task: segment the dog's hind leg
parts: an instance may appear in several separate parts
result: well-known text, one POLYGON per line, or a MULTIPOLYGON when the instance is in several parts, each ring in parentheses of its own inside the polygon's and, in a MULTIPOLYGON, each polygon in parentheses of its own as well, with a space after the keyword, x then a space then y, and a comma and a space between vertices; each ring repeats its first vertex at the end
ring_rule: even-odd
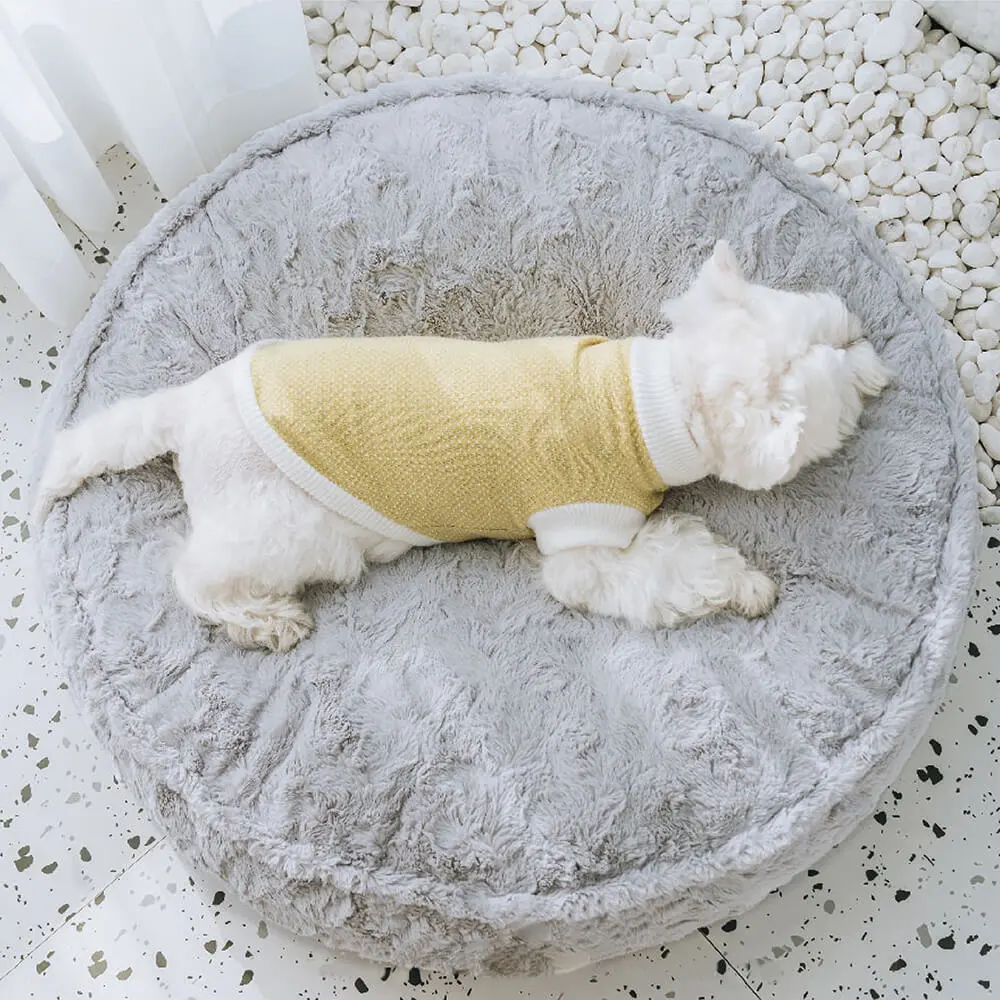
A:
POLYGON ((173 574, 176 589, 183 603, 199 617, 212 624, 223 626, 234 643, 244 648, 262 648, 281 653, 292 648, 313 629, 312 616, 295 592, 286 592, 253 577, 245 568, 228 565, 218 548, 201 546, 195 535, 191 537, 175 562, 173 574))
POLYGON ((313 617, 300 598, 304 586, 320 579, 342 584, 356 581, 364 570, 364 553, 357 540, 342 533, 313 541, 307 536, 278 538, 274 526, 261 526, 258 533, 244 541, 222 537, 217 523, 214 531, 195 529, 174 565, 174 584, 183 603, 202 619, 225 628, 233 643, 245 648, 261 648, 276 652, 288 651, 313 630, 313 617))

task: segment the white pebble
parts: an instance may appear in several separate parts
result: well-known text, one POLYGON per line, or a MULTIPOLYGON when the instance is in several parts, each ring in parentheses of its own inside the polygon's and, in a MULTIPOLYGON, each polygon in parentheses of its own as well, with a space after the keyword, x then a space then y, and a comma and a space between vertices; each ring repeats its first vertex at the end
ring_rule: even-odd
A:
POLYGON ((903 164, 899 161, 890 160, 882 157, 868 170, 868 175, 872 183, 879 187, 890 188, 899 180, 903 173, 903 164))
POLYGON ((825 67, 818 67, 809 71, 799 84, 803 94, 811 94, 819 91, 826 90, 833 85, 834 81, 833 72, 825 67))
POLYGON ((972 379, 972 393, 975 399, 982 403, 990 403, 998 388, 998 376, 984 372, 980 372, 972 379))
POLYGON ((650 69, 638 68, 634 72, 632 80, 633 84, 636 90, 656 93, 665 89, 666 82, 662 76, 650 69))
POLYGON ((880 217, 884 220, 903 218, 906 214, 906 208, 904 199, 898 196, 889 194, 885 194, 880 197, 878 207, 880 217))
MULTIPOLYGON (((846 81, 839 81, 832 86, 828 92, 828 99, 831 104, 848 104, 856 95, 853 83, 846 81)), ((837 75, 837 69, 834 74, 837 75)))
POLYGON ((889 86, 895 91, 900 94, 909 95, 914 95, 918 94, 925 89, 924 81, 916 75, 905 73, 890 76, 888 79, 889 86))
POLYGON ((810 33, 805 35, 798 44, 798 52, 801 58, 807 61, 817 58, 824 54, 824 43, 822 38, 817 34, 810 33))
POLYGON ((332 24, 336 23, 342 16, 346 8, 347 4, 346 0, 324 0, 319 4, 318 11, 319 14, 332 24))
POLYGON ((921 222, 929 218, 932 211, 932 200, 930 196, 923 192, 920 192, 909 195, 905 200, 906 208, 909 216, 921 222))
POLYGON ((948 267, 941 270, 941 277, 946 283, 959 292, 969 289, 971 285, 971 281, 968 272, 958 267, 948 267))
POLYGON ((976 103, 979 98, 979 93, 980 85, 970 77, 965 75, 961 75, 955 81, 953 87, 953 95, 954 103, 959 106, 971 105, 976 103))
POLYGON ((907 173, 914 176, 929 169, 937 164, 940 154, 940 145, 935 139, 917 139, 909 138, 902 143, 901 150, 901 157, 903 165, 907 173))
POLYGON ((540 19, 535 14, 527 13, 517 18, 514 22, 512 28, 515 40, 520 48, 533 44, 543 26, 540 19))
POLYGON ((995 330, 980 328, 975 330, 974 337, 976 343, 982 351, 987 351, 995 349, 1000 343, 1000 333, 995 330))
POLYGON ((933 198, 932 203, 932 210, 931 219, 946 221, 953 219, 953 199, 950 193, 943 193, 933 198))
POLYGON ((307 21, 306 28, 308 38, 311 42, 322 45, 328 45, 332 39, 334 34, 333 28, 329 21, 322 17, 312 17, 307 21))
POLYGON ((996 330, 1000 330, 1000 302, 993 300, 989 300, 978 308, 975 315, 975 321, 979 327, 996 330))
POLYGON ((740 118, 746 117, 756 106, 757 102, 756 94, 752 88, 748 87, 738 87, 732 96, 730 102, 730 110, 733 117, 740 118))
POLYGON ((873 106, 875 101, 875 95, 870 92, 862 92, 855 95, 848 103, 845 110, 845 116, 849 122, 853 122, 859 118, 873 106))
POLYGON ((980 427, 980 440, 984 448, 991 458, 996 461, 1000 461, 1000 431, 992 425, 988 423, 983 423, 980 427))
POLYGON ((1000 138, 989 140, 984 144, 980 154, 987 170, 992 171, 1000 171, 1000 138))
POLYGON ((459 52, 451 54, 444 58, 441 68, 442 75, 455 75, 469 72, 471 68, 471 63, 469 58, 466 54, 459 52))
POLYGON ((989 243, 972 241, 961 251, 961 259, 968 266, 972 268, 989 267, 996 261, 996 254, 989 243))
POLYGON ((612 32, 618 25, 621 14, 620 5, 613 0, 595 0, 590 12, 590 16, 597 28, 601 31, 612 32))
POLYGON ((934 196, 953 190, 956 182, 954 176, 935 170, 921 172, 916 175, 921 187, 930 194, 934 196))
POLYGON ((920 21, 924 14, 924 6, 916 0, 895 0, 890 4, 889 17, 910 26, 914 26, 920 21))
POLYGON ((843 136, 846 129, 846 121, 843 114, 838 109, 830 108, 823 112, 819 117, 813 131, 815 136, 822 142, 839 140, 843 136))
POLYGON ((859 93, 868 92, 874 93, 881 90, 887 81, 888 75, 884 67, 872 62, 865 62, 858 67, 854 79, 854 86, 859 93))
MULTIPOLYGON (((432 77, 440 76, 443 61, 440 55, 434 53, 417 63, 417 68, 422 75, 432 77)), ((349 79, 350 81, 350 74, 348 74, 349 79)))
POLYGON ((393 38, 380 37, 372 42, 371 48, 378 60, 383 63, 390 63, 399 55, 402 50, 400 43, 393 38))
POLYGON ((900 130, 903 135, 911 135, 919 138, 923 136, 927 122, 927 117, 918 108, 909 108, 902 117, 900 121, 900 130))
POLYGON ((948 93, 941 87, 928 87, 917 93, 914 99, 915 106, 927 116, 932 117, 940 113, 951 103, 948 93))
POLYGON ((541 69, 544 65, 544 57, 535 46, 529 46, 520 50, 517 56, 517 64, 524 69, 529 70, 534 70, 541 69))
POLYGON ((785 86, 774 80, 770 80, 763 83, 758 90, 758 97, 761 105, 773 108, 777 108, 785 101, 787 92, 785 86))
POLYGON ((705 40, 705 47, 702 54, 706 64, 715 64, 721 62, 730 51, 730 45, 723 39, 713 35, 705 40))
POLYGON ((968 71, 972 63, 972 53, 967 50, 959 52, 944 62, 941 67, 942 76, 947 80, 954 80, 964 73, 968 71))
POLYGON ((893 57, 910 52, 918 47, 923 37, 919 30, 907 24, 902 20, 889 17, 879 22, 869 36, 864 46, 864 59, 875 62, 885 62, 893 57))
POLYGON ((930 277, 924 284, 923 291, 924 296, 938 312, 943 312, 948 306, 950 301, 949 288, 939 277, 930 277))
POLYGON ((1000 374, 1000 350, 985 350, 978 354, 975 360, 980 370, 992 374, 996 375, 1000 374))
POLYGON ((786 64, 781 81, 786 84, 791 84, 798 83, 805 76, 808 71, 808 66, 802 59, 792 58, 786 64))
POLYGON ((814 152, 808 153, 795 159, 795 163, 798 168, 809 174, 819 174, 826 166, 824 159, 820 154, 814 152))
POLYGON ((347 33, 336 37, 330 42, 327 51, 327 63, 332 73, 344 72, 355 63, 359 50, 359 46, 353 37, 347 33))
POLYGON ((561 25, 566 15, 563 5, 559 0, 547 0, 536 13, 543 25, 555 27, 561 25))
POLYGON ((975 309, 985 301, 987 296, 986 290, 982 287, 969 285, 971 286, 963 291, 959 299, 958 304, 958 309, 975 309))
POLYGON ((784 8, 780 6, 774 6, 764 10, 754 19, 753 27, 759 39, 778 31, 782 24, 786 15, 784 8))
POLYGON ((981 484, 991 491, 997 489, 997 480, 992 468, 992 463, 980 461, 977 464, 977 476, 981 484))
POLYGON ((974 202, 964 205, 959 214, 959 221, 961 225, 970 236, 979 237, 987 233, 991 223, 996 216, 996 208, 983 203, 974 202))
POLYGON ((848 184, 849 193, 852 199, 856 202, 862 202, 870 194, 870 183, 868 177, 862 174, 851 179, 848 184))
POLYGON ((601 40, 595 46, 589 62, 589 68, 591 72, 599 76, 613 76, 621 68, 625 54, 625 48, 623 44, 614 40, 601 40))
POLYGON ((941 145, 941 153, 951 164, 963 164, 971 151, 971 141, 969 137, 964 135, 958 135, 945 140, 941 145))
POLYGON ((948 247, 936 251, 930 255, 928 262, 931 267, 935 269, 940 269, 948 267, 957 267, 960 263, 960 259, 955 250, 948 247))
MULTIPOLYGON (((492 73, 508 73, 513 71, 517 65, 516 60, 513 54, 507 50, 502 48, 494 48, 485 54, 486 63, 488 70, 492 73)), ((585 57, 587 53, 582 53, 585 57)))
POLYGON ((845 179, 849 180, 864 173, 865 161, 863 152, 856 147, 848 146, 840 152, 834 166, 837 173, 845 179))
POLYGON ((974 284, 980 285, 985 288, 992 290, 1000 286, 1000 270, 992 267, 970 269, 967 273, 970 281, 974 284))
POLYGON ((372 11, 367 5, 359 3, 349 3, 343 17, 344 26, 359 46, 368 44, 371 37, 372 23, 372 11))

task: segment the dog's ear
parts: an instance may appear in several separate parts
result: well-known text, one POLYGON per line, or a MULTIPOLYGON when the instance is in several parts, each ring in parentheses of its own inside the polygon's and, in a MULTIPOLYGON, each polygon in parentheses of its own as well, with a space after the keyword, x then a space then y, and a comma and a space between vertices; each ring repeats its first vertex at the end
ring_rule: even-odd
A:
POLYGON ((720 273, 736 277, 740 282, 745 281, 743 270, 727 240, 718 240, 715 245, 710 259, 720 273))
POLYGON ((741 267, 728 243, 721 239, 716 243, 712 253, 704 262, 690 288, 682 295, 665 300, 661 305, 660 312, 662 317, 675 324, 683 319, 685 311, 693 305, 696 309, 702 309, 722 301, 741 303, 745 300, 748 286, 741 267))
POLYGON ((704 288, 711 290, 716 296, 731 301, 741 301, 744 297, 747 286, 747 282, 740 264, 727 241, 721 239, 716 243, 711 255, 702 266, 697 282, 704 288))

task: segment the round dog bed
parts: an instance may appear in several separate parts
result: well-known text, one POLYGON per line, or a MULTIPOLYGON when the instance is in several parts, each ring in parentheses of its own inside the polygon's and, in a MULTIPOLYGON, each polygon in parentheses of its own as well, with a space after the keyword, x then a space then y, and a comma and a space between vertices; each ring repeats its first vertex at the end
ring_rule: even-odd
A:
POLYGON ((123 776, 189 860, 218 874, 268 918, 345 952, 391 964, 538 973, 649 946, 746 909, 830 848, 867 814, 919 739, 947 679, 970 585, 978 536, 970 432, 941 323, 868 228, 842 203, 743 130, 646 98, 586 86, 463 79, 389 87, 327 107, 257 137, 167 206, 121 257, 70 344, 48 416, 47 434, 119 398, 191 379, 260 338, 418 334, 493 337, 655 332, 660 299, 685 287, 717 238, 728 238, 753 279, 783 288, 831 288, 846 298, 899 379, 865 414, 860 433, 838 456, 771 493, 750 494, 709 481, 668 494, 667 507, 697 513, 782 583, 778 609, 759 622, 724 616, 673 632, 635 630, 559 607, 542 592, 531 545, 479 543, 416 550, 349 589, 314 588, 317 632, 285 656, 241 651, 191 617, 174 596, 168 567, 187 514, 169 461, 91 481, 48 519, 38 541, 53 642, 84 708, 123 776))

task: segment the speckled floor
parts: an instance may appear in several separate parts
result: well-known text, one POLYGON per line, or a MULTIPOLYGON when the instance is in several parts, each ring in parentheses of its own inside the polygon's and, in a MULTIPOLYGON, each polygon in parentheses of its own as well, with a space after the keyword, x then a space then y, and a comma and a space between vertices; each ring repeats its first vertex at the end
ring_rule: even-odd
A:
MULTIPOLYGON (((0 665, 4 680, 0 705, 0 994, 1 1000, 100 998, 314 998, 368 996, 377 1000, 404 998, 594 1000, 613 997, 735 1000, 739 998, 976 998, 1000 991, 1000 536, 988 539, 980 582, 948 698, 919 749, 872 818, 836 851, 743 918, 712 927, 667 947, 545 982, 472 981, 411 969, 387 969, 341 960, 259 920, 217 881, 190 872, 130 799, 75 711, 59 671, 48 656, 32 581, 27 515, 34 425, 66 337, 31 310, 6 278, 0 277, 0 665)), ((111 153, 101 165, 123 204, 117 227, 101 247, 80 236, 77 248, 97 284, 111 259, 147 219, 160 200, 140 169, 121 153, 111 153)))

